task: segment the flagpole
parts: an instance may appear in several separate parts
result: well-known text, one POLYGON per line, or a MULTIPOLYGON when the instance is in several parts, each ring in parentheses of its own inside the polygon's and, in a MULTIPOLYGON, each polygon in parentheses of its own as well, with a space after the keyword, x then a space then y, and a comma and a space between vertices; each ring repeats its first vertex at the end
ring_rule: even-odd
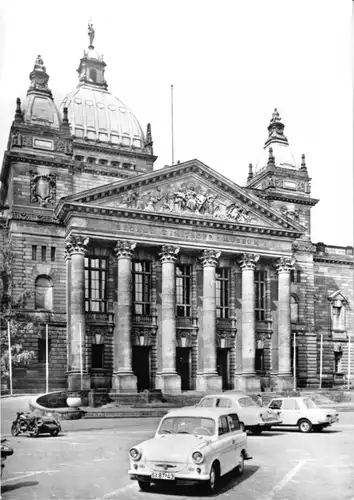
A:
POLYGON ((351 373, 351 335, 349 331, 348 336, 348 390, 350 389, 350 385, 351 385, 350 381, 351 373))
POLYGON ((172 165, 174 165, 174 127, 173 108, 173 85, 171 85, 171 126, 172 144, 172 165))
POLYGON ((80 376, 81 392, 83 389, 83 371, 82 354, 82 333, 81 324, 79 324, 79 328, 80 340, 79 344, 80 352, 80 376))
POLYGON ((296 391, 297 387, 297 377, 296 354, 296 332, 294 332, 293 337, 293 390, 296 391))
POLYGON ((8 352, 9 374, 10 392, 11 397, 13 393, 12 378, 12 361, 11 342, 10 323, 9 319, 7 322, 8 343, 8 352))
POLYGON ((321 333, 320 340, 320 382, 319 386, 321 390, 322 387, 322 381, 323 363, 323 333, 321 333))
POLYGON ((49 342, 48 327, 48 323, 46 323, 46 393, 50 392, 49 391, 49 342))

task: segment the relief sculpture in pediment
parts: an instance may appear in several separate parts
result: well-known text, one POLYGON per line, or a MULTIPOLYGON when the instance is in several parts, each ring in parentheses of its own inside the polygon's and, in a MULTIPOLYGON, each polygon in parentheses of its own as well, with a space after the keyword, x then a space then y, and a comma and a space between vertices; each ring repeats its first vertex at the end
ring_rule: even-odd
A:
POLYGON ((184 182, 168 186, 158 187, 153 190, 145 192, 136 191, 127 193, 120 199, 115 201, 115 206, 155 212, 176 213, 184 215, 190 215, 208 217, 216 219, 250 223, 256 222, 247 208, 242 206, 237 203, 228 201, 210 190, 191 182, 184 182))

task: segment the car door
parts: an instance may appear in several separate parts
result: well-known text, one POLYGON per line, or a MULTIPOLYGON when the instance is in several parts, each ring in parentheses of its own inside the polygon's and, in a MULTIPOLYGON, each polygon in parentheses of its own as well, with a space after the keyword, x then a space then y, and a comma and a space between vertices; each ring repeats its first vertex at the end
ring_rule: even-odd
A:
POLYGON ((235 467, 235 456, 234 458, 235 450, 235 445, 233 442, 233 433, 230 432, 229 424, 227 415, 226 414, 219 417, 218 422, 218 452, 220 460, 221 466, 221 473, 224 474, 231 470, 235 467))
POLYGON ((237 413, 231 413, 228 415, 229 427, 232 439, 232 443, 234 448, 234 457, 233 455, 234 463, 234 467, 238 465, 239 461, 239 457, 243 448, 245 447, 246 438, 246 434, 242 431, 239 419, 237 413))
POLYGON ((282 420, 282 424, 280 425, 287 425, 284 420, 282 409, 283 399, 279 398, 275 399, 274 399, 269 403, 268 407, 274 410, 279 416, 280 420, 282 420))
POLYGON ((284 425, 286 421, 286 425, 296 426, 298 421, 300 417, 300 410, 299 406, 294 398, 287 398, 283 400, 282 408, 283 422, 284 425))

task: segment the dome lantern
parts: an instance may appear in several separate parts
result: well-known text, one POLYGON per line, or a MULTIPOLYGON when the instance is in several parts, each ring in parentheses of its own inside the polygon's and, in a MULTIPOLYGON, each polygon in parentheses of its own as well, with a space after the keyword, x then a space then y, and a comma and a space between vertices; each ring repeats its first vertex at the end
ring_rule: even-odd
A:
POLYGON ((79 67, 77 71, 79 75, 79 85, 90 85, 107 90, 108 86, 104 75, 106 64, 103 59, 103 56, 97 53, 93 44, 93 42, 95 35, 95 31, 91 22, 89 22, 88 27, 89 44, 87 52, 84 49, 84 56, 81 58, 79 67))

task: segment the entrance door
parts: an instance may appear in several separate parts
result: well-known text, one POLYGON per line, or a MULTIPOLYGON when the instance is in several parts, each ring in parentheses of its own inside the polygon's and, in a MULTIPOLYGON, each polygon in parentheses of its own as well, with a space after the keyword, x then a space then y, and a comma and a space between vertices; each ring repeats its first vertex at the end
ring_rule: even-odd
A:
POLYGON ((228 349, 222 348, 218 348, 217 351, 217 367, 218 373, 222 378, 222 389, 225 390, 229 389, 229 362, 228 349))
POLYGON ((176 370, 178 374, 181 378, 181 387, 182 391, 190 390, 190 348, 186 347, 176 347, 176 370))
POLYGON ((133 358, 132 362, 133 366, 133 371, 137 378, 137 387, 138 393, 146 389, 150 389, 150 348, 145 346, 133 346, 133 358))

